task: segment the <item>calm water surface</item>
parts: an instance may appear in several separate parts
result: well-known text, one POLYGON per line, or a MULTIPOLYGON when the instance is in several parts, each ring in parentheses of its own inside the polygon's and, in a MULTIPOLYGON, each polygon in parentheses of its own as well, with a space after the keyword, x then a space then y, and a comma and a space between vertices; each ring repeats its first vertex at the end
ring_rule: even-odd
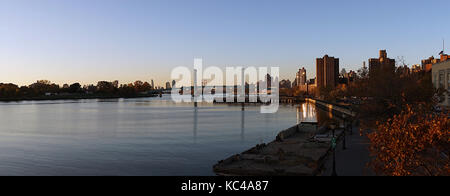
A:
POLYGON ((161 98, 61 101, 37 101, 0 103, 0 175, 214 175, 211 168, 217 161, 245 150, 259 143, 272 141, 279 131, 290 127, 301 121, 316 121, 317 112, 314 106, 309 104, 280 106, 279 112, 274 114, 260 114, 258 106, 247 106, 243 112, 240 106, 201 104, 195 109, 192 104, 174 104, 168 96, 161 98))

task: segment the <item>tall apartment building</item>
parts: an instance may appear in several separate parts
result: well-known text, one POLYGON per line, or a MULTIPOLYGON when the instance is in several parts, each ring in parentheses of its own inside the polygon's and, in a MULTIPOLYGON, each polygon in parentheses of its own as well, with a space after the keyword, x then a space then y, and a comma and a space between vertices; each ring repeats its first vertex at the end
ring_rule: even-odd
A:
POLYGON ((303 67, 301 70, 300 68, 296 75, 296 78, 297 86, 306 85, 307 83, 306 69, 303 67))
POLYGON ((434 64, 432 68, 432 81, 435 88, 441 88, 446 90, 449 92, 444 93, 444 97, 441 97, 441 101, 440 105, 443 106, 450 108, 450 60, 446 60, 439 63, 434 64))
POLYGON ((316 85, 318 89, 325 87, 334 87, 338 84, 339 76, 339 58, 336 58, 326 55, 322 58, 317 58, 316 61, 316 75, 317 73, 316 81, 316 85))
POLYGON ((379 58, 373 58, 369 59, 369 76, 373 75, 374 73, 375 72, 379 70, 388 71, 392 71, 392 74, 395 70, 395 60, 387 57, 387 53, 386 50, 380 50, 379 54, 379 58))

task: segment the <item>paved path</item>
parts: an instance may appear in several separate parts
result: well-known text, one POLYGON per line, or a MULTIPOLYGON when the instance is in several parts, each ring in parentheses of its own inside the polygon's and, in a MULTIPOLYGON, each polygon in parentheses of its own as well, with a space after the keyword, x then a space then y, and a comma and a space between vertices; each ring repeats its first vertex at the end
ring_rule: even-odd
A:
MULTIPOLYGON (((336 148, 336 170, 338 176, 371 176, 375 174, 371 170, 367 169, 367 164, 370 160, 368 146, 369 148, 369 139, 365 136, 360 136, 358 127, 353 127, 353 135, 346 134, 346 145, 347 149, 343 151, 343 143, 341 140, 338 144, 336 148)), ((326 162, 325 166, 325 170, 323 173, 324 176, 331 176, 332 172, 332 154, 326 162)))

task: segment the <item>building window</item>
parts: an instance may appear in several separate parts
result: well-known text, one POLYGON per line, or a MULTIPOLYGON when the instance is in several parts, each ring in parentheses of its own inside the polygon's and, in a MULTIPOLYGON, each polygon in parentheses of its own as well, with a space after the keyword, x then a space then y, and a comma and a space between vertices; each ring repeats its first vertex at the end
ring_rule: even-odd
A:
POLYGON ((434 75, 433 73, 433 78, 434 82, 433 80, 433 86, 434 84, 435 88, 438 88, 438 75, 436 72, 434 75))
POLYGON ((444 84, 445 78, 445 72, 444 70, 440 70, 439 73, 439 80, 438 78, 439 84, 439 88, 441 88, 445 89, 445 82, 444 84))
POLYGON ((447 69, 447 89, 450 93, 450 69, 447 69))
POLYGON ((447 94, 448 104, 450 104, 450 69, 447 69, 447 92, 448 90, 447 94))

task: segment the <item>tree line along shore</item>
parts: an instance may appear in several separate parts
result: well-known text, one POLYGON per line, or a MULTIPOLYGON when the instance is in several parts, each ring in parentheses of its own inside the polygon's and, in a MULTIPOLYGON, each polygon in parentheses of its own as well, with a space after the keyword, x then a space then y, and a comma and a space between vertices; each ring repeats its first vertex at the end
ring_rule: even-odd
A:
POLYGON ((101 81, 96 84, 98 85, 87 85, 83 86, 79 83, 75 83, 70 85, 65 84, 62 87, 47 80, 40 80, 28 86, 20 86, 10 83, 0 83, 0 101, 12 101, 35 100, 53 100, 76 99, 97 99, 120 98, 127 98, 150 97, 158 96, 162 91, 164 89, 156 89, 147 82, 137 81, 133 83, 119 85, 117 80, 113 82, 101 81))

